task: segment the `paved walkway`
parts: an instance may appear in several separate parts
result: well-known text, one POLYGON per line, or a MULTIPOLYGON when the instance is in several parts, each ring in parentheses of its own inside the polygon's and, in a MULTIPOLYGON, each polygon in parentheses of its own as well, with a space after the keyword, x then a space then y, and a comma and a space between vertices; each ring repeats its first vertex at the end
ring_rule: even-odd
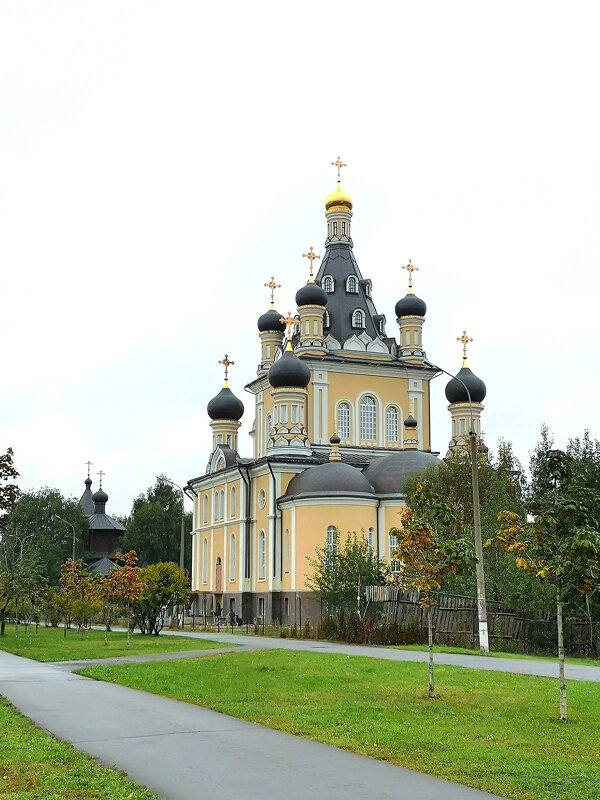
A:
MULTIPOLYGON (((161 635, 187 636, 240 646, 246 649, 280 649, 336 653, 353 656, 362 656, 386 660, 418 662, 425 663, 428 659, 428 653, 424 651, 401 650, 383 647, 364 646, 314 640, 300 640, 221 633, 188 632, 164 630, 161 635)), ((558 677, 558 661, 540 661, 528 659, 487 658, 476 655, 464 655, 435 652, 434 659, 436 664, 448 665, 468 668, 554 678, 558 677)), ((592 682, 600 682, 600 667, 566 664, 565 669, 565 679, 592 682)))
MULTIPOLYGON (((44 664, 0 651, 0 693, 38 725, 109 766, 122 770, 135 782, 170 800, 266 800, 283 797, 287 800, 406 800, 502 800, 492 795, 357 755, 326 745, 274 731, 196 706, 120 686, 88 679, 54 665, 44 664)), ((281 640, 268 640, 275 646, 281 640)))

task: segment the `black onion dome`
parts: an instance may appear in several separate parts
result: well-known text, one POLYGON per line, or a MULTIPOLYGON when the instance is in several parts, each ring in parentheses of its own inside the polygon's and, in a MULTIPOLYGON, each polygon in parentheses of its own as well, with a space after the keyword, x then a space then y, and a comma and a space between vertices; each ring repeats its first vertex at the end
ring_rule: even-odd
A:
POLYGON ((325 307, 327 302, 327 294, 316 282, 309 282, 297 291, 295 298, 297 307, 314 305, 325 307))
POLYGON ((340 444, 341 440, 337 433, 334 433, 330 438, 330 444, 340 444))
POLYGON ((220 419, 235 420, 239 420, 242 416, 244 412, 244 404, 231 391, 228 387, 223 387, 219 393, 208 402, 207 411, 212 420, 220 419))
POLYGON ((92 495, 92 499, 95 504, 106 504, 108 500, 108 495, 101 488, 92 495))
POLYGON ((327 463, 309 468, 298 474, 290 481, 285 496, 292 497, 315 494, 322 495, 335 495, 360 494, 372 495, 373 489, 363 473, 357 468, 345 463, 332 461, 327 463))
POLYGON ((285 325, 282 321, 281 323, 282 315, 272 308, 260 316, 257 322, 257 325, 259 332, 271 331, 284 332, 285 330, 285 325))
POLYGON ((374 459, 365 471, 364 476, 372 485, 376 493, 383 494, 401 493, 406 480, 410 475, 423 474, 425 468, 431 464, 439 466, 440 462, 438 458, 431 453, 418 450, 406 449, 381 458, 374 459))
POLYGON ((301 388, 306 388, 310 380, 310 369, 290 350, 286 350, 283 354, 269 369, 268 377, 270 385, 274 388, 286 387, 301 388))
POLYGON ((409 415, 404 421, 404 426, 407 428, 412 429, 416 428, 418 424, 417 422, 412 415, 413 414, 409 414, 409 415))
POLYGON ((467 367, 463 366, 455 378, 453 378, 446 384, 445 393, 449 403, 469 403, 469 394, 472 402, 482 403, 486 395, 486 387, 484 382, 479 378, 467 367), (467 392, 462 384, 465 384, 468 390, 467 392))
POLYGON ((419 316, 424 317, 426 313, 427 307, 425 302, 412 293, 408 293, 407 295, 396 303, 395 310, 396 315, 398 318, 406 316, 419 316))

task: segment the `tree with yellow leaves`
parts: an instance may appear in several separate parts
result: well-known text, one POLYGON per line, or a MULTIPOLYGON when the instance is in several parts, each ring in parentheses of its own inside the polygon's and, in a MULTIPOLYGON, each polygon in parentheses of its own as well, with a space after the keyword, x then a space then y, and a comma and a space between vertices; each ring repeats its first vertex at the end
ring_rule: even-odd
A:
POLYGON ((487 541, 485 547, 495 541, 508 552, 513 554, 516 566, 529 574, 553 585, 556 599, 557 634, 559 677, 559 715, 561 721, 567 721, 567 703, 564 664, 563 607, 565 592, 570 585, 583 594, 588 595, 600 585, 600 506, 597 492, 587 486, 578 467, 577 459, 561 450, 539 448, 532 461, 532 480, 526 503, 528 514, 525 522, 512 512, 504 511, 499 514, 500 530, 495 538, 487 541))

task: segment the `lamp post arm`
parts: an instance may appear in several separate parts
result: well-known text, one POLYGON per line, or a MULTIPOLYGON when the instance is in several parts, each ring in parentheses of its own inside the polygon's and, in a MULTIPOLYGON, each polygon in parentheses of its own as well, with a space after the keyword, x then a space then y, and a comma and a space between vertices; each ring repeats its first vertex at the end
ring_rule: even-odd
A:
POLYGON ((58 519, 69 525, 72 529, 73 534, 72 547, 72 561, 75 562, 76 548, 76 537, 75 528, 73 524, 67 520, 64 519, 57 514, 54 514, 53 517, 54 519, 58 519))
POLYGON ((180 491, 182 496, 181 524, 180 537, 180 542, 179 565, 180 569, 184 570, 184 556, 185 534, 185 514, 184 501, 185 493, 182 487, 173 481, 165 477, 165 480, 180 491))

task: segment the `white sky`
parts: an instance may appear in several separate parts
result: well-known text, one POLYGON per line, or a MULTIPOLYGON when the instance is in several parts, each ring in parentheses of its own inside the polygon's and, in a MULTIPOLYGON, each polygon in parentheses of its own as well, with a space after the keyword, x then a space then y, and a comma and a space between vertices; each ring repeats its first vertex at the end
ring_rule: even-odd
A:
MULTIPOLYGON (((488 386, 483 425, 491 449, 500 435, 510 439, 524 462, 546 421, 560 445, 587 428, 599 439, 598 404, 600 116, 598 98, 600 12, 596 4, 532 2, 328 3, 69 2, 49 3, 5 0, 0 8, 0 262, 2 266, 0 450, 12 445, 24 490, 50 485, 79 497, 89 460, 105 472, 112 513, 129 513, 133 498, 163 472, 181 484, 204 472, 212 441, 205 405, 223 383, 219 360, 226 351, 235 362, 229 384, 246 405, 240 452, 251 456, 251 399, 241 387, 254 377, 260 351, 255 319, 269 306, 265 283, 273 273, 281 285, 275 304, 285 314, 306 277, 306 248, 322 254, 325 229, 323 198, 336 184, 331 162, 339 154, 346 163, 342 185, 354 198, 353 238, 360 269, 372 282, 377 311, 387 315, 387 335, 397 335, 394 304, 406 292, 406 260, 419 266, 414 289, 429 305, 423 337, 428 357, 452 372, 461 367, 459 337, 464 327, 473 338, 468 363, 488 386)), ((442 377, 433 383, 433 446, 444 453, 451 434, 442 377)))

